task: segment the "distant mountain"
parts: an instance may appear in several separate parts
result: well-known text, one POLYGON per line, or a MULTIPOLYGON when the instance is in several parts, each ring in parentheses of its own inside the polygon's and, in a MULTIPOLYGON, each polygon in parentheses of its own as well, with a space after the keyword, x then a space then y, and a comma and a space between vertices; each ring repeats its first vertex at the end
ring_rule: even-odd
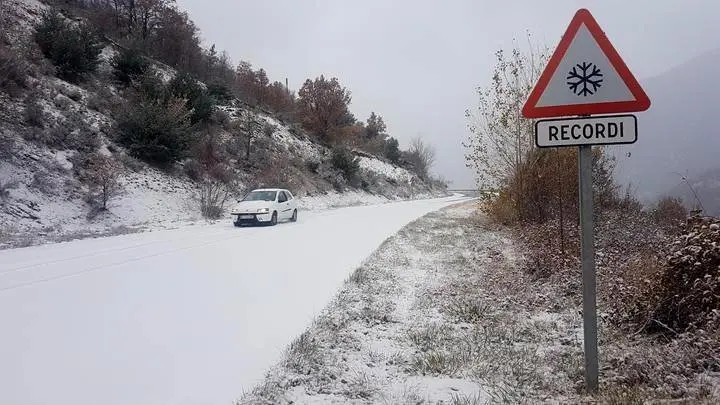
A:
MULTIPOLYGON (((720 48, 688 61, 660 75, 641 81, 652 102, 651 108, 646 112, 638 115, 639 125, 638 142, 634 145, 612 148, 618 159, 617 178, 622 184, 632 184, 639 198, 645 202, 654 201, 657 197, 688 189, 681 176, 686 176, 701 187, 720 179, 720 80, 717 75, 720 67, 720 48)), ((720 205, 718 194, 714 194, 715 202, 706 202, 712 206, 720 205)), ((714 193, 708 190, 708 199, 714 193)))

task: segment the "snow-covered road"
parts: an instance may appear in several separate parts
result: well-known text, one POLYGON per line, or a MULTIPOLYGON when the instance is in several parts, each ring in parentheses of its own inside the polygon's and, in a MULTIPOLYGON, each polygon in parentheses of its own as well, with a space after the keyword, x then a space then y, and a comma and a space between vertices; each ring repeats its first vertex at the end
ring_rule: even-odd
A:
POLYGON ((303 213, 298 223, 285 223, 272 228, 234 228, 231 223, 192 227, 4 251, 0 251, 0 405, 87 405, 230 404, 262 378, 265 370, 279 359, 283 348, 312 321, 313 317, 330 301, 344 280, 379 244, 411 220, 465 198, 459 197, 339 209, 320 213, 303 213))

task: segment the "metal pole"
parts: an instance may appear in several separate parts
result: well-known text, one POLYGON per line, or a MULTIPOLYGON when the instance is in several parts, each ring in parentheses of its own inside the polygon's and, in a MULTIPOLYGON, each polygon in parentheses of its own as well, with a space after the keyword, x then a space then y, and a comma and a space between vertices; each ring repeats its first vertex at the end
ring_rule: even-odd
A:
POLYGON ((596 276, 594 252, 593 190, 592 185, 592 145, 584 145, 579 147, 579 172, 581 239, 583 292, 583 319, 586 383, 587 390, 592 394, 598 390, 598 374, 599 370, 598 361, 596 304, 596 276))

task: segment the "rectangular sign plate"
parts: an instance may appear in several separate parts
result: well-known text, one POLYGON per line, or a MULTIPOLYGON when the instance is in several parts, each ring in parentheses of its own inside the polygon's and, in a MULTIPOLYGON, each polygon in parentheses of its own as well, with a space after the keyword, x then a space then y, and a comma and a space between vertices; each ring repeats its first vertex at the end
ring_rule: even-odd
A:
POLYGON ((588 145, 631 144, 637 141, 637 118, 633 115, 628 114, 624 115, 601 116, 593 117, 537 120, 535 124, 535 133, 536 145, 541 148, 546 147, 558 147, 588 145))

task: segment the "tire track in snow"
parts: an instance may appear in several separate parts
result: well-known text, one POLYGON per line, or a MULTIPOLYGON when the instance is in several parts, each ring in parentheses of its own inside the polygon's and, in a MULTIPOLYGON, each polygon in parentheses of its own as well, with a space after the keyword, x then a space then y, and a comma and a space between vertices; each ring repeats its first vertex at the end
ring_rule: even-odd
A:
POLYGON ((146 247, 157 244, 166 243, 181 242, 190 239, 195 239, 199 237, 213 236, 223 234, 229 232, 231 229, 225 229, 221 232, 216 232, 209 234, 192 234, 186 237, 155 240, 150 242, 140 243, 128 246, 117 248, 97 250, 90 253, 78 255, 47 261, 36 262, 8 268, 0 271, 0 276, 11 273, 28 270, 32 268, 35 268, 62 263, 75 260, 100 256, 113 253, 146 247))
POLYGON ((229 240, 238 239, 248 235, 239 235, 234 237, 228 238, 216 239, 208 242, 186 246, 169 250, 141 256, 134 257, 126 260, 92 267, 80 271, 52 276, 44 278, 20 283, 4 287, 0 287, 0 293, 25 287, 29 287, 44 283, 68 279, 96 272, 130 263, 144 260, 150 258, 164 256, 166 255, 208 246, 219 243, 225 242, 229 240))

